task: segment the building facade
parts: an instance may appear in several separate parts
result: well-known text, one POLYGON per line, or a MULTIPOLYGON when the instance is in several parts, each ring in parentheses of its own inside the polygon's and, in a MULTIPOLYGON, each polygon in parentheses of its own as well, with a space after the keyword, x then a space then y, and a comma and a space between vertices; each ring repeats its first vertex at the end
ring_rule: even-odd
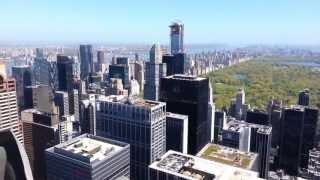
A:
POLYGON ((177 152, 187 153, 188 143, 188 116, 184 115, 167 112, 166 119, 166 147, 167 151, 170 150, 179 151, 177 152))
POLYGON ((184 65, 186 58, 186 54, 184 53, 176 53, 178 54, 170 55, 168 54, 163 56, 162 58, 162 62, 167 64, 167 75, 170 76, 168 75, 180 74, 184 74, 184 65))
POLYGON ((27 66, 15 66, 13 67, 12 68, 12 75, 14 79, 15 77, 16 83, 17 100, 18 102, 19 112, 27 108, 28 106, 28 102, 26 102, 27 99, 25 98, 26 94, 26 87, 32 85, 32 80, 31 67, 27 66))
POLYGON ((93 54, 92 49, 92 45, 80 45, 80 50, 79 48, 80 54, 80 76, 81 80, 87 80, 88 76, 89 78, 90 73, 94 72, 93 54))
POLYGON ((150 61, 146 62, 145 69, 145 74, 144 95, 144 99, 159 101, 160 79, 166 76, 167 73, 166 64, 162 63, 162 54, 161 50, 160 45, 156 44, 154 44, 151 49, 150 52, 150 61))
POLYGON ((73 88, 73 60, 71 56, 58 55, 57 58, 57 66, 58 84, 58 90, 63 91, 71 91, 73 88))
POLYGON ((196 154, 200 150, 210 141, 211 135, 211 122, 209 122, 208 114, 209 90, 209 82, 207 78, 196 77, 192 76, 182 75, 173 75, 161 79, 160 101, 166 102, 167 106, 167 111, 169 112, 187 115, 189 123, 188 128, 189 135, 188 138, 188 154, 196 154))
POLYGON ((145 100, 138 98, 128 99, 128 97, 120 96, 109 96, 102 99, 97 100, 96 107, 96 123, 97 135, 100 136, 125 142, 130 144, 131 152, 131 158, 130 162, 131 166, 131 175, 130 179, 135 180, 144 180, 148 179, 148 166, 158 158, 159 158, 165 153, 166 149, 166 107, 165 103, 145 100))
POLYGON ((14 79, 7 78, 5 72, 0 71, 0 130, 11 130, 17 139, 22 145, 23 143, 23 136, 21 122, 19 119, 18 110, 17 98, 16 91, 16 83, 14 79))
POLYGON ((67 180, 71 179, 84 180, 94 180, 107 179, 114 180, 123 177, 129 177, 130 173, 130 145, 122 142, 104 138, 88 134, 84 134, 66 142, 55 146, 46 150, 47 176, 47 180, 53 180, 60 179, 67 180))
POLYGON ((183 24, 180 22, 174 22, 168 27, 170 27, 170 31, 171 49, 171 54, 183 53, 184 51, 184 24, 183 24))
POLYGON ((304 112, 302 108, 296 107, 298 108, 284 108, 283 113, 281 125, 281 132, 280 155, 280 168, 284 169, 287 174, 294 176, 298 175, 299 167, 301 159, 301 154, 303 134, 304 112))

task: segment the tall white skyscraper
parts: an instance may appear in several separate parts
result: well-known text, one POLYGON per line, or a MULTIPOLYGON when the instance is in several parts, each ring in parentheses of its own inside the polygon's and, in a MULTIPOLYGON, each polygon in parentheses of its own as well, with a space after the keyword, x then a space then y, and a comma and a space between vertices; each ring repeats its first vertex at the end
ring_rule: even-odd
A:
POLYGON ((245 102, 245 93, 243 88, 241 89, 239 89, 236 95, 236 117, 237 119, 241 119, 243 114, 245 113, 244 110, 243 106, 245 102))
POLYGON ((159 97, 159 93, 160 81, 161 78, 166 76, 166 64, 162 63, 162 53, 160 45, 156 44, 154 44, 151 49, 150 52, 150 62, 146 62, 145 75, 144 96, 145 99, 158 101, 159 97))
POLYGON ((171 47, 171 54, 183 53, 184 51, 184 24, 180 22, 174 22, 168 27, 170 27, 170 31, 171 47))
POLYGON ((6 75, 5 70, 5 66, 4 64, 0 64, 0 130, 11 130, 15 136, 18 141, 22 144, 23 144, 23 138, 21 122, 20 122, 18 114, 18 108, 16 90, 16 84, 14 79, 7 78, 6 75))

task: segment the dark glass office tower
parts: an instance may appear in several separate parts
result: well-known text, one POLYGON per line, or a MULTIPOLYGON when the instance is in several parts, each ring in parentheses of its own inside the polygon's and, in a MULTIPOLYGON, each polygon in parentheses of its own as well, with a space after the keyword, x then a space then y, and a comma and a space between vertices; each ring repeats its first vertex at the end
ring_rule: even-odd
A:
POLYGON ((180 74, 184 74, 184 63, 186 58, 186 54, 184 53, 178 53, 174 55, 170 55, 168 54, 163 56, 162 58, 162 62, 167 64, 167 75, 170 76, 168 75, 180 74))
POLYGON ((265 127, 261 127, 257 130, 256 145, 256 150, 253 152, 257 152, 259 155, 259 162, 260 160, 259 167, 259 177, 261 178, 268 179, 269 173, 270 155, 271 146, 272 128, 271 128, 267 126, 265 127))
POLYGON ((70 100, 68 93, 63 91, 56 91, 54 97, 54 101, 56 106, 58 107, 59 111, 59 115, 60 117, 66 115, 71 115, 69 114, 70 110, 69 103, 69 98, 70 100))
POLYGON ((92 50, 92 46, 90 45, 80 45, 80 76, 81 80, 86 80, 90 73, 94 72, 93 55, 92 50))
POLYGON ((299 92, 298 101, 298 105, 307 106, 309 106, 309 89, 304 89, 304 90, 299 92))
POLYGON ((32 84, 32 78, 31 71, 31 67, 27 66, 13 66, 12 69, 12 76, 15 78, 16 82, 16 87, 17 99, 19 108, 19 112, 20 112, 28 107, 28 102, 26 102, 26 97, 24 97, 28 94, 27 91, 29 91, 25 88, 28 86, 31 86, 32 84))
POLYGON ((166 147, 167 151, 170 150, 179 151, 177 152, 187 153, 188 137, 188 116, 184 115, 167 112, 166 119, 166 147))
POLYGON ((79 107, 80 111, 79 115, 80 123, 80 130, 81 134, 87 133, 94 134, 95 134, 96 127, 95 122, 96 122, 95 117, 95 99, 92 99, 88 98, 90 99, 81 100, 80 103, 79 107))
POLYGON ((225 112, 221 111, 217 111, 215 112, 214 127, 214 143, 217 144, 219 143, 219 135, 221 135, 223 127, 223 123, 224 124, 226 120, 226 116, 225 112))
POLYGON ((299 107, 292 108, 284 108, 283 113, 281 125, 281 133, 280 156, 280 167, 288 174, 293 176, 297 176, 301 157, 301 151, 303 136, 304 113, 303 108, 299 107))
POLYGON ((160 101, 167 102, 167 111, 174 113, 183 114, 188 116, 189 120, 188 129, 189 133, 188 140, 188 154, 195 154, 199 151, 210 141, 211 131, 211 123, 208 118, 208 106, 209 98, 208 94, 209 88, 209 82, 207 78, 196 77, 192 76, 182 75, 173 75, 161 79, 160 94, 160 101))
POLYGON ((265 112, 257 110, 249 110, 251 111, 247 111, 246 120, 246 122, 255 124, 264 125, 269 125, 269 115, 265 112))
POLYGON ((128 66, 124 64, 114 64, 109 66, 109 79, 113 78, 117 78, 122 79, 123 85, 125 89, 129 89, 130 88, 129 71, 129 66, 128 66))
POLYGON ((69 91, 73 89, 73 60, 71 57, 62 55, 58 55, 57 58, 57 62, 58 80, 58 90, 63 91, 69 91))
POLYGON ((313 149, 315 146, 314 141, 315 143, 316 128, 318 120, 319 109, 311 108, 306 107, 305 110, 304 122, 303 131, 302 150, 301 154, 301 158, 300 167, 302 168, 306 168, 308 167, 309 151, 313 149))

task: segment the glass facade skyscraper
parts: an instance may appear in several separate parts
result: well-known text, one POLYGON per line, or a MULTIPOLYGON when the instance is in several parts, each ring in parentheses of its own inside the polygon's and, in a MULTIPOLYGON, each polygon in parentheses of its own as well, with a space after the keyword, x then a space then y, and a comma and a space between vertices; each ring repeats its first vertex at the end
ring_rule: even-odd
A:
POLYGON ((58 82, 58 90, 63 91, 71 91, 73 88, 73 60, 71 57, 62 55, 58 55, 57 58, 57 64, 58 82))
POLYGON ((171 54, 183 53, 184 51, 184 24, 180 22, 174 22, 168 27, 170 27, 170 31, 171 47, 171 54))
POLYGON ((94 72, 93 55, 92 49, 92 45, 80 45, 80 76, 81 80, 86 80, 88 77, 90 73, 94 72))
POLYGON ((192 76, 182 75, 173 75, 161 79, 160 101, 167 102, 167 111, 169 112, 187 115, 189 120, 188 127, 188 154, 196 154, 200 150, 210 141, 211 133, 211 123, 208 117, 209 87, 209 82, 207 78, 196 77, 192 76))
POLYGON ((297 108, 286 108, 283 110, 283 114, 281 122, 281 132, 280 155, 280 168, 284 169, 285 172, 290 175, 294 176, 298 175, 299 166, 301 158, 301 151, 303 135, 304 113, 303 109, 299 107, 295 107, 297 108))
POLYGON ((170 76, 168 75, 180 74, 184 74, 184 65, 186 58, 186 54, 184 53, 178 53, 174 55, 171 55, 167 54, 162 57, 162 62, 165 63, 166 63, 167 69, 167 75, 170 76))
POLYGON ((145 76, 144 93, 144 97, 145 99, 158 101, 159 100, 160 80, 161 78, 166 76, 167 75, 167 71, 166 64, 162 63, 162 54, 160 45, 156 44, 154 44, 151 49, 150 52, 150 62, 146 62, 145 71, 145 76))

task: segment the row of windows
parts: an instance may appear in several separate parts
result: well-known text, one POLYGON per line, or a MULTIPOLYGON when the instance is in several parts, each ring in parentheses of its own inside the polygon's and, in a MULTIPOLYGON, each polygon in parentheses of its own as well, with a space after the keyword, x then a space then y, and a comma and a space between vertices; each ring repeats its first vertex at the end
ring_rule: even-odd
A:
POLYGON ((119 120, 117 119, 101 119, 97 117, 96 123, 97 130, 99 130, 105 132, 110 135, 122 138, 126 138, 139 143, 146 144, 150 144, 150 134, 151 132, 150 127, 142 126, 138 126, 138 124, 119 122, 119 120))
POLYGON ((119 104, 104 103, 100 103, 99 106, 100 106, 99 111, 106 114, 119 116, 129 118, 140 120, 149 120, 150 116, 150 111, 146 109, 134 107, 130 107, 125 105, 119 104))

